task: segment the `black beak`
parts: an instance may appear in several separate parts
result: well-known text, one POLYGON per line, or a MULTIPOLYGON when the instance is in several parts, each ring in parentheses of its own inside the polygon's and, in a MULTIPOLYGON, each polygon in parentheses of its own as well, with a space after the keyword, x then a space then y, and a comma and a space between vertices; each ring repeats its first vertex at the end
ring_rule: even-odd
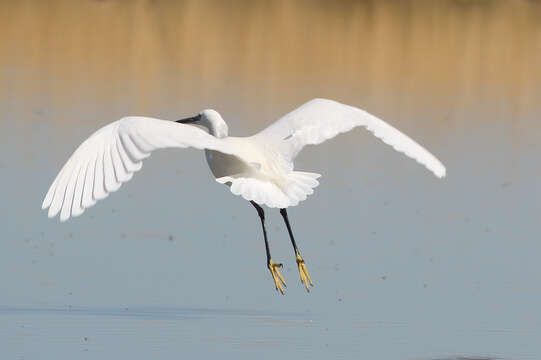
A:
POLYGON ((174 122, 186 124, 188 123, 192 123, 196 122, 200 120, 201 116, 200 114, 196 115, 196 116, 183 119, 181 119, 174 122))

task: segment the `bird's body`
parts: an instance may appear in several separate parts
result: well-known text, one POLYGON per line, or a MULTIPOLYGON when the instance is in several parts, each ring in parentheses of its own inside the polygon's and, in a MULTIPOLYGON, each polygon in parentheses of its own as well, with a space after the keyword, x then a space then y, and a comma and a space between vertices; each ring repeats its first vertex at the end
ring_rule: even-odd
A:
POLYGON ((304 146, 317 144, 358 126, 364 126, 376 136, 397 150, 416 160, 440 177, 445 176, 445 168, 433 155, 405 135, 376 117, 362 110, 330 100, 314 99, 286 115, 260 132, 250 137, 230 137, 227 124, 215 110, 204 110, 197 116, 175 122, 143 117, 126 117, 101 128, 80 145, 64 166, 46 194, 42 207, 49 208, 49 218, 59 214, 62 222, 73 216, 79 216, 89 207, 118 189, 122 183, 130 180, 134 173, 141 169, 142 161, 154 150, 172 147, 192 147, 204 150, 208 164, 217 182, 229 186, 232 193, 243 197, 255 206, 262 221, 267 253, 267 262, 277 288, 283 292, 284 281, 277 269, 280 265, 271 261, 264 223, 264 213, 260 205, 281 209, 295 251, 301 277, 307 288, 310 281, 306 268, 295 243, 285 209, 306 199, 318 184, 319 174, 294 170, 294 159, 304 146), (201 125, 207 132, 189 123, 201 125))
POLYGON ((306 173, 292 170, 289 163, 284 160, 279 150, 271 144, 256 141, 254 137, 239 138, 235 137, 229 137, 224 139, 228 145, 244 155, 242 159, 236 156, 226 154, 213 150, 206 150, 206 157, 210 168, 217 181, 230 187, 233 194, 241 196, 247 200, 273 208, 285 208, 296 205, 310 194, 313 193, 312 188, 319 184, 315 179, 319 177, 319 174, 306 173))

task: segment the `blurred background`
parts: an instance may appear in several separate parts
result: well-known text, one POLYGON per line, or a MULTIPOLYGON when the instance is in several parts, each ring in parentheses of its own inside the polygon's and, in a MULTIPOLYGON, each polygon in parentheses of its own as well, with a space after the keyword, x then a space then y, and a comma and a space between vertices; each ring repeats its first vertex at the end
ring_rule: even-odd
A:
POLYGON ((541 3, 532 1, 112 1, 0 1, 0 183, 3 189, 0 210, 0 346, 6 358, 145 358, 214 357, 245 359, 299 356, 303 358, 450 359, 461 357, 527 359, 541 358, 541 278, 539 222, 541 214, 541 121, 541 3), (250 135, 313 97, 330 98, 365 109, 391 123, 430 150, 447 166, 448 176, 441 181, 361 128, 301 153, 295 167, 323 174, 320 186, 308 200, 289 210, 293 229, 315 285, 310 295, 302 289, 287 233, 276 210, 266 212, 273 259, 283 262, 288 288, 284 297, 277 294, 265 264, 265 252, 259 221, 250 204, 215 183, 199 150, 171 150, 154 153, 134 179, 80 217, 61 224, 39 209, 49 185, 75 148, 97 128, 127 115, 143 115, 174 120, 210 107, 220 111, 234 136, 250 135))

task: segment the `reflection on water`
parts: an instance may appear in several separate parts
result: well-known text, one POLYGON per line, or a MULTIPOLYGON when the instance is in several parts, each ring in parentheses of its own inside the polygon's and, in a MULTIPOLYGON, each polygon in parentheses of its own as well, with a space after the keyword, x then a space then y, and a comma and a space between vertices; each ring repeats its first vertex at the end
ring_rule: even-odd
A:
POLYGON ((497 360, 497 358, 484 356, 458 356, 458 357, 438 358, 432 360, 497 360))
MULTIPOLYGON (((344 100, 390 106, 396 111, 411 111, 419 105, 439 107, 483 105, 504 102, 510 114, 520 116, 533 111, 539 98, 541 78, 541 20, 541 3, 529 1, 390 1, 382 3, 375 1, 300 2, 276 1, 230 2, 193 0, 177 2, 159 1, 90 1, 76 2, 58 0, 45 2, 4 2, 0 4, 1 44, 0 68, 3 84, 1 98, 12 103, 21 98, 32 101, 33 108, 21 120, 30 121, 32 111, 48 114, 53 110, 55 121, 69 121, 62 113, 74 103, 98 103, 103 110, 148 113, 178 112, 193 104, 224 106, 234 100, 236 110, 245 115, 262 108, 277 115, 270 107, 277 103, 295 104, 314 96, 334 96, 344 100)), ((430 129, 455 119, 448 108, 446 113, 422 123, 430 129)), ((266 119, 254 118, 260 124, 266 119)), ((491 121, 483 117, 478 121, 491 121)))
POLYGON ((0 306, 0 315, 15 315, 19 314, 30 315, 42 315, 93 316, 116 317, 135 319, 162 320, 181 320, 214 319, 226 317, 233 317, 255 319, 259 321, 281 321, 285 322, 306 321, 307 315, 291 313, 276 313, 253 310, 234 309, 186 308, 158 307, 124 307, 122 308, 90 307, 72 306, 71 305, 62 307, 56 306, 39 307, 5 306, 0 306))
POLYGON ((291 353, 301 358, 454 359, 539 359, 541 283, 539 224, 541 209, 541 122, 541 3, 532 1, 82 1, 0 1, 0 105, 3 114, 0 123, 0 180, 2 188, 0 263, 0 348, 8 358, 134 358, 289 358, 291 353), (448 177, 441 182, 361 129, 303 152, 295 165, 300 169, 324 174, 314 196, 289 212, 297 240, 316 286, 308 296, 298 283, 296 266, 279 214, 267 212, 272 257, 284 263, 283 273, 288 283, 286 297, 275 295, 265 264, 265 254, 257 216, 250 206, 213 182, 201 153, 192 150, 156 152, 132 181, 80 217, 63 224, 49 220, 39 207, 51 180, 74 148, 95 129, 124 115, 137 114, 176 119, 212 106, 222 113, 234 135, 250 134, 312 97, 328 97, 367 109, 389 121, 432 151, 448 168, 448 177))

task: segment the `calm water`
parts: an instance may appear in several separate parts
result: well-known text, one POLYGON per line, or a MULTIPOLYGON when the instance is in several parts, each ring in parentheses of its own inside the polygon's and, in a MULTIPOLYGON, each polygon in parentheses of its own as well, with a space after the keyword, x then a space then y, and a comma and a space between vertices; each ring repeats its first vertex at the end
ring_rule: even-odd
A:
POLYGON ((526 1, 344 2, 81 1, 0 2, 0 108, 0 183, 2 187, 0 259, 0 349, 3 359, 185 358, 252 358, 371 359, 541 358, 541 272, 540 255, 541 153, 541 4, 526 1), (80 217, 63 224, 47 218, 39 207, 50 182, 76 146, 97 128, 130 113, 176 120, 211 106, 222 113, 234 135, 249 135, 312 97, 328 97, 363 108, 387 120, 431 150, 448 167, 448 177, 441 181, 360 129, 302 153, 296 163, 297 168, 324 174, 316 194, 288 213, 315 286, 309 295, 301 287, 286 231, 276 210, 267 212, 272 258, 285 263, 286 296, 277 295, 268 272, 259 221, 251 206, 213 181, 201 153, 192 149, 156 152, 132 181, 80 217))

